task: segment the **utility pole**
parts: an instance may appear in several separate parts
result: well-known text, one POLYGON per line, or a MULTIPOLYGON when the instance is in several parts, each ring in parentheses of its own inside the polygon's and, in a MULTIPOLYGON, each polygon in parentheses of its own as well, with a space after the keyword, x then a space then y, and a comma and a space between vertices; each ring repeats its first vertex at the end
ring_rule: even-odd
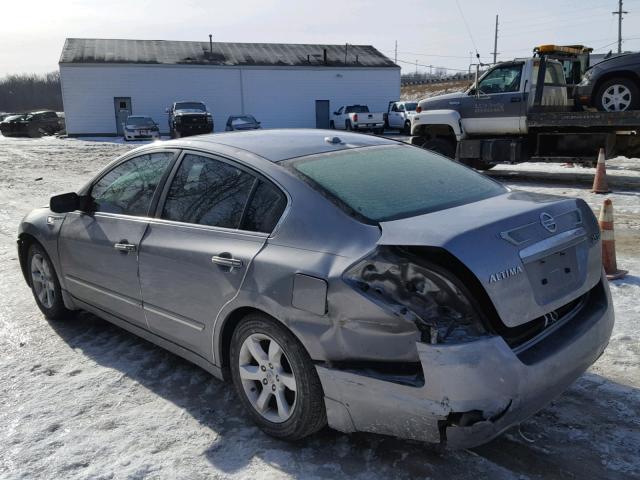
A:
POLYGON ((494 45, 494 49, 492 53, 493 55, 493 63, 495 64, 497 61, 497 57, 498 53, 497 51, 498 31, 498 20, 499 16, 496 14, 495 28, 494 45))
POLYGON ((394 63, 398 64, 397 63, 397 58, 398 50, 397 48, 398 44, 396 39, 395 44, 395 52, 394 63))
POLYGON ((622 10, 623 6, 623 0, 618 0, 618 11, 611 12, 614 15, 618 15, 618 53, 622 53, 622 23, 623 15, 629 12, 622 10))
POLYGON ((416 60, 415 63, 416 67, 415 71, 416 77, 418 73, 418 60, 416 60))

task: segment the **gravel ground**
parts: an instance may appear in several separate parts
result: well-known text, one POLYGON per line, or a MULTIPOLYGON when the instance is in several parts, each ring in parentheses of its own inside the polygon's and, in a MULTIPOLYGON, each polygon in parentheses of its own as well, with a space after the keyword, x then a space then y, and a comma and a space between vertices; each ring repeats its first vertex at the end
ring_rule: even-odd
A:
MULTIPOLYGON (((19 269, 15 245, 17 224, 30 209, 47 203, 50 194, 74 190, 111 159, 132 147, 120 143, 97 140, 0 139, 0 304, 0 478, 96 478, 288 478, 490 478, 497 479, 578 478, 619 479, 640 477, 640 276, 640 182, 640 160, 612 160, 608 165, 614 176, 625 175, 625 187, 610 196, 616 208, 619 264, 632 274, 612 284, 617 322, 610 346, 601 359, 562 396, 538 414, 484 447, 456 452, 442 452, 433 446, 367 434, 345 435, 328 430, 294 446, 262 435, 244 416, 230 386, 216 380, 197 367, 88 313, 62 322, 47 322, 37 309, 19 269)), ((596 210, 603 198, 592 194, 576 170, 537 164, 498 167, 491 173, 516 188, 583 197, 596 210)), ((579 173, 589 175, 592 171, 581 169, 579 173)))

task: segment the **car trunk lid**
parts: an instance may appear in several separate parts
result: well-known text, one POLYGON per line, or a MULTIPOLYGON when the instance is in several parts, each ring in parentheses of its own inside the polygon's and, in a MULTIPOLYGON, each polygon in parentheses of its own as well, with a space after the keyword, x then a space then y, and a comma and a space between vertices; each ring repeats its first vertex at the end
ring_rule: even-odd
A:
POLYGON ((601 278, 601 256, 598 227, 592 212, 584 201, 523 192, 511 192, 506 194, 457 207, 399 220, 380 222, 382 233, 378 243, 383 245, 441 247, 459 259, 478 279, 488 294, 504 324, 509 327, 517 326, 554 311, 590 290, 601 278))

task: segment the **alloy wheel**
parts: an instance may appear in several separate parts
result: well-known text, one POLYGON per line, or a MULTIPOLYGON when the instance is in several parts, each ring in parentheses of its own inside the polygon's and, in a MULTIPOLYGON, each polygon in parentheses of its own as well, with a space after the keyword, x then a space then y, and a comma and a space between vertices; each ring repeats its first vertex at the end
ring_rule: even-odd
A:
POLYGON ((625 111, 630 107, 632 100, 632 95, 630 90, 627 86, 620 84, 615 84, 608 87, 602 94, 602 105, 606 111, 625 111))
POLYGON ((55 298, 55 286, 48 261, 39 252, 33 255, 31 263, 31 276, 33 288, 36 295, 43 306, 48 309, 52 308, 54 306, 55 298))
POLYGON ((282 348, 273 338, 261 333, 255 333, 248 336, 244 341, 241 346, 238 358, 239 364, 239 374, 245 394, 255 410, 266 419, 275 423, 281 423, 290 418, 295 408, 297 399, 296 388, 296 379, 286 355, 282 348))

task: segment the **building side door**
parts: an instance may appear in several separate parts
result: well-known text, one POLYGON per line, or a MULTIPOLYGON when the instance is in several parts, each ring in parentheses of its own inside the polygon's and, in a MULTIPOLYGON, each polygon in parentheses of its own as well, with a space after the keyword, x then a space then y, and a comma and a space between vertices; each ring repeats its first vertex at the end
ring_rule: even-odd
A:
POLYGON ((116 126, 116 131, 118 135, 124 135, 124 125, 128 116, 132 115, 131 98, 129 97, 114 97, 114 103, 116 126))
POLYGON ((330 117, 329 100, 315 100, 316 128, 323 129, 328 129, 330 125, 330 117))

